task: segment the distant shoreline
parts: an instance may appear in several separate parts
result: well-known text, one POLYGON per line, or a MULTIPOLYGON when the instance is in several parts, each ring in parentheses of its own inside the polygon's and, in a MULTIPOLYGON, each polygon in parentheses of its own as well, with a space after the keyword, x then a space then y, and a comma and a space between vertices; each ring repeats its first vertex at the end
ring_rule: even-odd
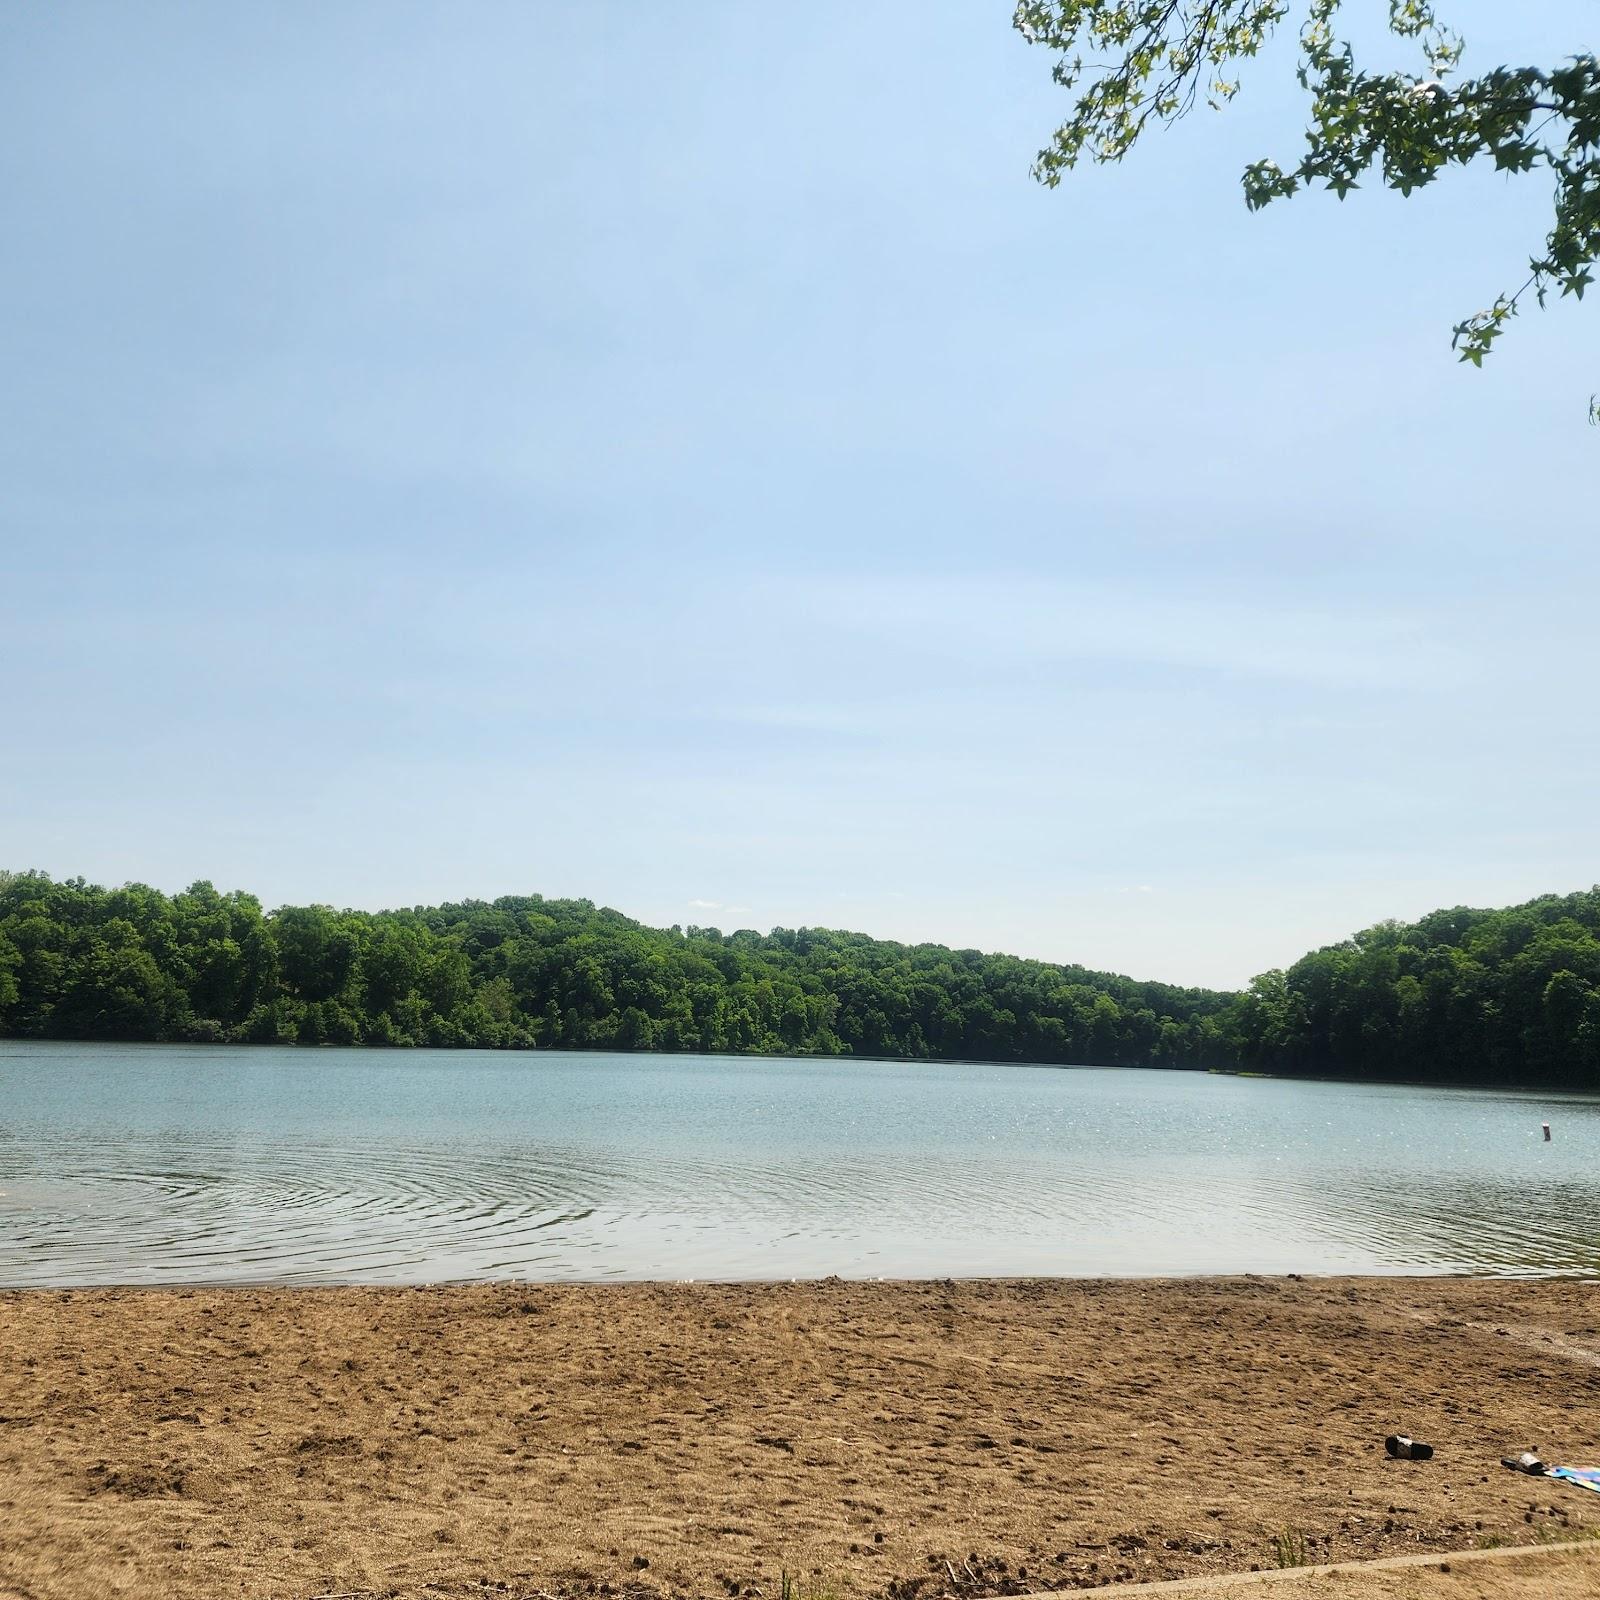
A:
POLYGON ((1497 910, 1452 907, 1407 924, 1386 921, 1227 991, 1146 980, 1083 966, 818 927, 756 929, 652 928, 592 902, 519 895, 371 913, 316 904, 265 909, 256 897, 201 881, 172 896, 137 882, 113 887, 0 870, 0 1033, 38 1039, 504 1049, 539 1048, 737 1056, 1156 1066, 1362 1081, 1600 1089, 1600 888, 1497 910))
POLYGON ((226 1051, 279 1050, 310 1054, 325 1050, 407 1058, 420 1055, 463 1054, 490 1056, 619 1056, 665 1060, 696 1059, 817 1063, 1022 1068, 1031 1070, 1167 1072, 1279 1082, 1343 1084, 1378 1087, 1487 1091, 1584 1100, 1600 1099, 1600 1086, 1590 1089, 1565 1084, 1499 1080, 1393 1078, 1362 1074, 1298 1074, 1232 1067, 1122 1062, 1056 1062, 1009 1058, 941 1057, 739 1051, 628 1049, 606 1046, 387 1045, 380 1043, 336 1044, 275 1044, 246 1040, 200 1041, 111 1040, 92 1038, 28 1038, 0 1035, 0 1058, 11 1045, 51 1047, 89 1046, 144 1050, 222 1050, 226 1051))

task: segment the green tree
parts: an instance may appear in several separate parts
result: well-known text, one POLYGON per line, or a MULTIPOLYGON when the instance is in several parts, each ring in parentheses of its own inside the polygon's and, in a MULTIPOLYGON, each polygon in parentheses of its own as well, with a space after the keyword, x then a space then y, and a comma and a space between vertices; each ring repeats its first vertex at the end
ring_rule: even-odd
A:
POLYGON ((273 936, 283 980, 297 996, 312 1003, 338 996, 352 976, 359 947, 352 927, 328 906, 284 907, 273 916, 273 936))
POLYGON ((76 962, 52 1018, 52 1031, 62 1036, 114 1040, 156 1040, 162 1036, 167 988, 155 959, 141 944, 135 927, 121 919, 113 919, 84 942, 83 953, 76 962))
MULTIPOLYGON (((1036 157, 1035 176, 1052 187, 1081 160, 1119 162, 1150 127, 1179 121, 1201 99, 1219 108, 1239 91, 1238 71, 1291 16, 1300 21, 1298 77, 1310 98, 1305 150, 1296 161, 1257 160, 1242 175, 1246 202, 1253 210, 1308 187, 1325 187, 1341 199, 1369 176, 1407 196, 1448 170, 1482 160, 1511 175, 1544 172, 1553 184, 1553 207, 1547 235, 1530 253, 1528 278, 1455 326, 1454 345, 1463 360, 1478 366, 1530 293, 1541 307, 1552 292, 1582 298, 1600 250, 1600 62, 1589 52, 1548 66, 1498 66, 1476 77, 1460 75, 1464 41, 1439 19, 1433 0, 1387 0, 1388 28, 1417 51, 1412 70, 1364 71, 1340 26, 1343 0, 1048 0, 1017 0, 1013 24, 1028 41, 1056 53, 1054 80, 1075 97, 1072 112, 1036 157)), ((1591 420, 1600 419, 1600 406, 1591 400, 1591 420)))
POLYGON ((0 933, 0 1034, 6 1032, 6 1012, 15 1005, 20 995, 16 973, 21 964, 20 952, 4 933, 0 933))

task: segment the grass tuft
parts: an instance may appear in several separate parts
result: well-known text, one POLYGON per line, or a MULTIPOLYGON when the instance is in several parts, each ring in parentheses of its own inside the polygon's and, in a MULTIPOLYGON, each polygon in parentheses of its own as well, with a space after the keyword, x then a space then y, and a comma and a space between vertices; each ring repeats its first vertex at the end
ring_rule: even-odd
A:
POLYGON ((825 1574, 816 1571, 808 1579, 798 1570, 792 1572, 785 1568, 781 1573, 779 1600, 841 1600, 839 1587, 825 1574))
POLYGON ((1285 1529, 1274 1537, 1273 1550, 1278 1568, 1296 1568, 1305 1566, 1308 1562, 1306 1535, 1296 1530, 1285 1529))

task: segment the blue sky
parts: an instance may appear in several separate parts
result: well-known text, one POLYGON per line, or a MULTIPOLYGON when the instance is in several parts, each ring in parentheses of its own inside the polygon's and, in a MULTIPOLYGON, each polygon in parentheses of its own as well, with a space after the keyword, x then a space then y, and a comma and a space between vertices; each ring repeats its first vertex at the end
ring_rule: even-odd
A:
MULTIPOLYGON (((0 9, 0 483, 1 861, 100 880, 249 887, 267 900, 381 906, 511 892, 586 895, 654 923, 849 926, 1195 982, 1234 983, 1382 917, 1587 886, 1600 877, 1596 832, 1600 436, 1584 419, 1600 377, 1600 322, 1573 303, 1523 318, 1480 374, 1453 362, 1449 327, 1511 284, 1543 229, 1545 182, 1460 174, 1421 196, 1304 197, 1251 217, 1237 189, 1245 161, 1296 152, 1302 116, 1282 51, 1255 64, 1237 104, 1048 193, 1027 166, 1066 104, 1000 3, 522 4, 21 5, 0 9)), ((1594 47, 1592 4, 1493 5, 1451 4, 1473 67, 1594 47)))

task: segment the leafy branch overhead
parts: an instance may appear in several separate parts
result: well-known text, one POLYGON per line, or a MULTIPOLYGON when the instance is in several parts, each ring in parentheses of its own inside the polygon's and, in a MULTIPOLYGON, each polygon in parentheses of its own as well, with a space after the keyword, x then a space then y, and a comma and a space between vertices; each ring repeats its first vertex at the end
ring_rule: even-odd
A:
MULTIPOLYGON (((1479 366, 1530 290, 1542 306, 1551 292, 1582 298, 1600 253, 1600 61, 1585 53, 1551 69, 1499 67, 1476 78, 1459 77, 1463 41, 1438 20, 1430 0, 1388 0, 1388 29, 1417 48, 1416 71, 1363 72, 1336 27, 1342 0, 1302 0, 1298 77, 1312 98, 1306 150, 1297 164, 1257 161, 1243 175, 1245 198, 1252 210, 1309 186, 1323 185, 1342 198, 1370 173, 1404 195, 1432 181, 1446 168, 1484 158, 1512 175, 1546 169, 1554 179, 1553 222, 1524 283, 1455 327, 1454 345, 1463 360, 1479 366)), ((1058 53, 1054 80, 1076 97, 1073 113, 1038 156, 1034 175, 1052 187, 1081 160, 1121 161, 1150 125, 1181 119, 1200 98, 1217 109, 1237 93, 1239 64, 1256 55, 1294 9, 1288 0, 1018 0, 1013 22, 1027 40, 1058 53)))

